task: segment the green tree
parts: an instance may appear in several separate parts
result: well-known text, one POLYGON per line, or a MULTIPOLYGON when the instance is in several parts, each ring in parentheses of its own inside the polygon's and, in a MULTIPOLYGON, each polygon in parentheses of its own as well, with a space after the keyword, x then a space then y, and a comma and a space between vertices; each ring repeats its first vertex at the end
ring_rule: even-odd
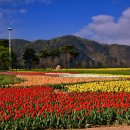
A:
POLYGON ((42 49, 39 53, 39 57, 41 58, 45 58, 48 57, 48 52, 45 48, 43 51, 42 49))
POLYGON ((60 53, 59 49, 52 49, 48 50, 44 49, 45 50, 41 50, 39 53, 39 57, 43 59, 42 60, 44 63, 43 67, 44 66, 45 67, 46 62, 45 64, 46 58, 50 58, 50 60, 49 60, 51 63, 51 67, 54 67, 55 62, 54 64, 54 59, 60 55, 60 53))
POLYGON ((0 46, 9 47, 9 41, 5 39, 4 40, 0 40, 0 46))
POLYGON ((39 60, 37 56, 36 57, 36 52, 31 48, 26 48, 24 52, 23 57, 25 65, 27 65, 29 69, 32 69, 32 65, 40 63, 39 62, 39 60))
POLYGON ((52 49, 49 51, 49 55, 53 57, 53 58, 60 55, 60 53, 59 49, 52 49))
POLYGON ((55 62, 55 58, 60 56, 60 52, 59 48, 55 48, 57 49, 52 49, 49 51, 49 55, 51 59, 52 63, 53 64, 51 64, 53 68, 56 64, 55 62))
POLYGON ((17 58, 17 54, 13 51, 11 53, 11 68, 17 68, 17 64, 18 62, 17 58))
POLYGON ((67 60, 67 65, 68 69, 70 66, 70 62, 72 62, 74 58, 77 58, 75 57, 79 56, 79 52, 78 52, 74 50, 74 46, 65 46, 61 47, 61 52, 65 53, 67 55, 66 62, 67 60))
POLYGON ((45 60, 49 55, 49 54, 48 50, 44 49, 40 51, 39 54, 40 59, 41 57, 42 63, 43 61, 42 67, 45 67, 45 60))
POLYGON ((10 61, 9 63, 9 53, 8 48, 4 47, 5 46, 0 46, 0 68, 3 69, 7 69, 9 65, 10 61))

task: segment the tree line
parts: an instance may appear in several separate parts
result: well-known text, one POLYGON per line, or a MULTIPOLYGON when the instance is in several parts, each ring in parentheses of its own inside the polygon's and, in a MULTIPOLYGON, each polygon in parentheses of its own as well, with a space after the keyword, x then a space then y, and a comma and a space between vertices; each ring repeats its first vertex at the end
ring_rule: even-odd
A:
POLYGON ((35 68, 55 68, 59 63, 62 66, 63 63, 64 67, 69 68, 74 59, 78 57, 79 56, 79 52, 75 50, 75 47, 70 45, 71 46, 65 46, 54 49, 42 49, 41 51, 37 52, 32 48, 26 48, 23 53, 22 56, 21 60, 13 50, 11 53, 11 60, 10 62, 9 55, 9 51, 7 46, 0 45, 0 69, 8 69, 8 68, 11 63, 11 68, 17 69, 24 68, 30 69, 35 68), (59 60, 60 59, 62 60, 59 60))

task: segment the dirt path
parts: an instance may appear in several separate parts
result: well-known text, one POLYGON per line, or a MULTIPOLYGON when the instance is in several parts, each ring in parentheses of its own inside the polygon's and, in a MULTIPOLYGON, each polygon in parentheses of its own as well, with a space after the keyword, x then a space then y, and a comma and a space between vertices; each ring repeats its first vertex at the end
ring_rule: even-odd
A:
MULTIPOLYGON (((94 128, 80 129, 81 130, 130 130, 130 126, 118 126, 116 127, 104 127, 94 128)), ((77 129, 76 128, 76 130, 77 130, 77 129)))

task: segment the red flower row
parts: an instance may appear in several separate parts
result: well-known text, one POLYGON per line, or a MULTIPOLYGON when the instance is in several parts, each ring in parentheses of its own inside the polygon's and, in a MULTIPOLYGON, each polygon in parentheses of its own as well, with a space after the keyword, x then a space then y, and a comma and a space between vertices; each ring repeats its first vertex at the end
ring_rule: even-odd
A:
POLYGON ((63 116, 67 113, 69 115, 74 112, 78 112, 79 111, 84 110, 86 114, 88 117, 88 113, 93 110, 97 110, 98 114, 99 112, 106 108, 114 108, 115 110, 120 109, 122 109, 127 112, 130 107, 130 94, 128 93, 116 93, 98 92, 78 93, 71 93, 67 94, 63 93, 54 93, 53 89, 49 87, 36 87, 34 88, 16 88, 0 89, 0 113, 2 120, 6 120, 7 121, 10 119, 16 120, 26 116, 27 117, 32 117, 44 115, 44 117, 47 117, 46 113, 52 113, 56 116, 60 115, 63 116))
MULTIPOLYGON (((46 75, 50 74, 48 75, 53 74, 51 75, 56 74, 60 74, 65 72, 0 72, 0 74, 13 75, 46 75)), ((75 74, 77 73, 71 72, 69 73, 74 74, 75 74)))

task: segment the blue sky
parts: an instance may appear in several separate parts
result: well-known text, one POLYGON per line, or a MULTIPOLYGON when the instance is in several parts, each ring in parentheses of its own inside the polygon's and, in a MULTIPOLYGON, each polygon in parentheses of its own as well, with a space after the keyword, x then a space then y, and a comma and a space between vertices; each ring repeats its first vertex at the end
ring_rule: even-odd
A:
POLYGON ((79 36, 85 38, 92 39, 104 43, 117 43, 130 45, 130 0, 0 0, 0 38, 7 38, 8 34, 7 27, 11 27, 14 29, 12 33, 12 38, 18 39, 18 38, 30 40, 43 39, 49 39, 65 35, 74 35, 79 36))

